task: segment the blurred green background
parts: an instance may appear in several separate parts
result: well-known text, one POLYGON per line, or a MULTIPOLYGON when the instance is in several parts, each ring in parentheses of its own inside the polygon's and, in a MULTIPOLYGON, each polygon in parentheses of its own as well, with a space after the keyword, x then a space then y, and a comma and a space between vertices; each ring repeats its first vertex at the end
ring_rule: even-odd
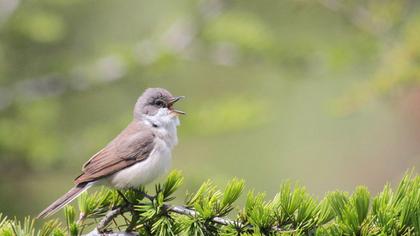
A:
POLYGON ((269 197, 277 192, 281 181, 287 179, 297 180, 318 196, 333 189, 352 190, 356 185, 366 184, 374 194, 387 182, 396 183, 406 169, 420 166, 420 2, 412 0, 317 0, 224 1, 218 0, 145 1, 133 0, 116 1, 106 0, 0 0, 0 211, 8 215, 34 215, 71 187, 73 178, 79 174, 81 165, 116 135, 131 120, 132 108, 138 96, 148 87, 164 87, 176 95, 184 95, 188 98, 176 106, 187 112, 178 131, 181 140, 174 152, 173 167, 182 170, 186 178, 181 195, 187 190, 193 191, 203 181, 210 178, 220 185, 235 176, 245 179, 249 190, 266 191, 269 197))

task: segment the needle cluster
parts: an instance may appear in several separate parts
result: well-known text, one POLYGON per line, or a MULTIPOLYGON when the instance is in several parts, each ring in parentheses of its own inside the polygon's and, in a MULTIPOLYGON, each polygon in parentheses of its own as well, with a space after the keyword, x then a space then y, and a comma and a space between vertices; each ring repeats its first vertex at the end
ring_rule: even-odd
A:
POLYGON ((103 189, 95 193, 82 195, 78 200, 79 215, 72 205, 64 209, 65 223, 54 220, 47 222, 37 231, 34 226, 34 221, 27 218, 22 222, 0 216, 0 235, 11 236, 84 235, 233 235, 390 235, 420 235, 420 177, 412 172, 406 174, 394 191, 388 184, 377 196, 372 197, 366 187, 357 187, 352 194, 340 191, 329 192, 323 199, 319 200, 309 194, 303 186, 286 182, 281 185, 279 192, 272 200, 266 200, 265 194, 249 191, 244 199, 243 208, 234 205, 244 191, 244 180, 232 179, 222 191, 210 181, 205 182, 195 193, 187 195, 185 202, 181 205, 170 204, 174 199, 173 195, 184 179, 178 171, 173 171, 163 184, 157 184, 151 194, 143 188, 127 190, 123 192, 107 189, 103 189))

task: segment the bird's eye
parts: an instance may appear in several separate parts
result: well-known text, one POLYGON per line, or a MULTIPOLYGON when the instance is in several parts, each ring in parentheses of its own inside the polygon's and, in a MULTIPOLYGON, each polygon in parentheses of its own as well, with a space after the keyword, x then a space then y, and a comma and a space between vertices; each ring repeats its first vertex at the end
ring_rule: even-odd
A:
POLYGON ((165 107, 166 105, 166 103, 162 100, 159 99, 155 101, 155 105, 161 107, 165 107))

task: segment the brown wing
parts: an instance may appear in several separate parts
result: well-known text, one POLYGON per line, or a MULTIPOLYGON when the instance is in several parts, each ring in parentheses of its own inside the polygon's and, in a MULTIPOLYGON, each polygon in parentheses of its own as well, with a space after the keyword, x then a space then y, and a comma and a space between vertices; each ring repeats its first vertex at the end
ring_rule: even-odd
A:
POLYGON ((154 147, 154 142, 155 136, 149 128, 133 122, 119 135, 103 149, 96 154, 87 162, 83 165, 82 174, 77 177, 74 182, 77 184, 94 181, 110 175, 118 171, 128 167, 138 162, 146 159, 152 151, 154 147))

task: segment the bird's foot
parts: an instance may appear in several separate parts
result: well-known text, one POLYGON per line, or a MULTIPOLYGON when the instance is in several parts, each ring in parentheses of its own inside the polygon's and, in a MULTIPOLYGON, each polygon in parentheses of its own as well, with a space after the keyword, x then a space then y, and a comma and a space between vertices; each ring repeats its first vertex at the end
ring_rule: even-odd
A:
POLYGON ((134 204, 130 202, 123 193, 119 190, 117 190, 118 193, 125 203, 125 204, 129 206, 134 204))
POLYGON ((153 201, 153 199, 157 196, 150 195, 143 191, 142 190, 133 188, 132 190, 137 194, 142 195, 146 198, 151 201, 153 201))

